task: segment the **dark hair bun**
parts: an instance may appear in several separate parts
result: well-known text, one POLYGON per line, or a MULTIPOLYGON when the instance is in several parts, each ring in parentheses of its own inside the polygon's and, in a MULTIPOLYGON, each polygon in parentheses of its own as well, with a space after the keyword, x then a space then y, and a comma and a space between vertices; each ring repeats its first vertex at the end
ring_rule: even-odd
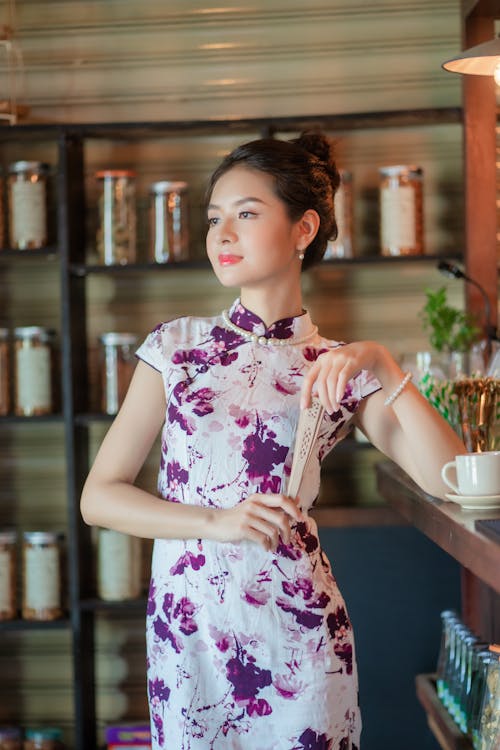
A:
POLYGON ((336 165, 334 149, 334 144, 325 134, 319 131, 304 131, 300 136, 292 141, 294 143, 312 156, 316 157, 321 164, 325 169, 331 181, 334 191, 336 191, 340 183, 340 176, 336 165))

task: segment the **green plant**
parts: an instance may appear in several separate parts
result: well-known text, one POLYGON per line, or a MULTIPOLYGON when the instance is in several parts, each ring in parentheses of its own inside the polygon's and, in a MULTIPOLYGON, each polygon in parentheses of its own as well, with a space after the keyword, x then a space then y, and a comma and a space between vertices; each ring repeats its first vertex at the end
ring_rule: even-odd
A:
POLYGON ((436 291, 425 289, 427 301, 420 313, 423 324, 424 330, 428 332, 431 345, 437 352, 448 352, 455 351, 464 352, 468 350, 473 342, 477 340, 480 333, 479 329, 475 324, 475 318, 470 314, 462 311, 448 304, 446 287, 442 286, 436 291))

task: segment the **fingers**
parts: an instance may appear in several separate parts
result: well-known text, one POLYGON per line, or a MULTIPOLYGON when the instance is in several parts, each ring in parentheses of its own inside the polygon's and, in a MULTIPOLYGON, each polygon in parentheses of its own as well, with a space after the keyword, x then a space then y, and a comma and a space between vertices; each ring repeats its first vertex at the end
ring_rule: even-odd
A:
POLYGON ((310 408, 311 402, 312 389, 318 374, 320 367, 317 360, 312 366, 309 371, 304 377, 302 386, 300 402, 300 409, 310 408))
POLYGON ((359 369, 354 361, 347 358, 344 346, 341 350, 328 352, 320 355, 303 380, 300 404, 301 409, 310 407, 312 392, 316 391, 321 404, 329 414, 338 410, 346 389, 348 381, 359 369))
POLYGON ((242 530, 243 537, 261 544, 266 550, 276 550, 281 538, 285 544, 289 544, 291 537, 291 520, 298 521, 303 520, 303 514, 294 500, 283 495, 271 494, 256 494, 251 496, 239 507, 244 515, 242 530))

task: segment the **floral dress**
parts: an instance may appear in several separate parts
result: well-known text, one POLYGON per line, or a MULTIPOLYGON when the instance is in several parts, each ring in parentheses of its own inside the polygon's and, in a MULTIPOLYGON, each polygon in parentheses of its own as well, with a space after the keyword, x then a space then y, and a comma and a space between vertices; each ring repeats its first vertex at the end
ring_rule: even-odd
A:
MULTIPOLYGON (((316 522, 306 514, 318 495, 321 459, 346 435, 361 399, 381 387, 373 376, 363 371, 350 381, 338 412, 323 417, 313 457, 306 468, 299 495, 306 520, 293 526, 291 542, 271 552, 252 542, 223 543, 202 539, 195 540, 155 539, 147 619, 148 691, 153 749, 182 750, 358 750, 361 725, 353 635, 345 605, 319 541, 316 522)), ((183 317, 158 326, 138 349, 137 356, 162 374, 168 408, 162 433, 158 491, 164 500, 214 508, 231 508, 252 493, 285 492, 291 466, 302 378, 321 352, 340 345, 316 335, 301 345, 274 346, 250 340, 229 328, 221 316, 210 318, 183 317)), ((269 328, 236 299, 229 312, 230 320, 241 328, 273 339, 304 338, 313 327, 308 313, 278 321, 269 328)))

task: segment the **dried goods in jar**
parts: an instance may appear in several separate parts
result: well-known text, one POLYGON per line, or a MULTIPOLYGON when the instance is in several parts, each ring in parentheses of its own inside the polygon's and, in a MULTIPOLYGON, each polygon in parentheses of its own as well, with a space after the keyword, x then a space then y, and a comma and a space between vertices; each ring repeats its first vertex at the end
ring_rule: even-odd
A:
POLYGON ((15 531, 11 530, 0 531, 0 620, 8 620, 15 619, 17 612, 17 591, 16 583, 17 579, 16 560, 16 552, 17 536, 15 531))
POLYGON ((0 328, 0 416, 4 416, 8 414, 10 409, 10 388, 11 367, 10 356, 9 333, 8 329, 4 328, 0 328))
POLYGON ((22 750, 23 743, 22 742, 22 730, 18 727, 13 727, 5 726, 0 728, 0 750, 22 750))
POLYGON ((37 249, 44 247, 47 243, 47 177, 49 169, 48 165, 41 162, 31 161, 17 161, 9 166, 8 187, 9 244, 11 248, 20 250, 37 249))
POLYGON ((100 188, 98 199, 98 225, 96 238, 99 261, 105 265, 123 265, 136 262, 136 214, 135 191, 135 172, 128 170, 101 170, 95 175, 99 182, 100 188))
POLYGON ((101 407, 103 412, 107 414, 116 414, 124 399, 136 365, 135 350, 138 344, 139 338, 136 334, 127 333, 105 332, 99 338, 102 346, 101 361, 101 407))
POLYGON ((150 260, 159 263, 165 263, 186 260, 189 254, 189 239, 187 183, 182 181, 162 181, 151 184, 150 207, 150 260))
POLYGON ((395 165, 380 168, 380 229, 381 251, 385 256, 419 255, 424 253, 423 227, 423 170, 418 166, 395 165))
POLYGON ((140 539, 114 530, 99 528, 98 545, 98 596, 105 600, 124 600, 138 597, 141 592, 141 554, 140 539))
POLYGON ((34 531, 36 532, 25 532, 23 536, 23 590, 22 615, 24 619, 46 621, 55 620, 62 616, 62 546, 63 534, 52 532, 34 531))
POLYGON ((22 416, 37 416, 51 413, 54 407, 53 398, 53 352, 52 345, 55 335, 53 330, 37 326, 14 328, 15 349, 14 362, 15 377, 14 384, 14 398, 15 414, 22 416))

